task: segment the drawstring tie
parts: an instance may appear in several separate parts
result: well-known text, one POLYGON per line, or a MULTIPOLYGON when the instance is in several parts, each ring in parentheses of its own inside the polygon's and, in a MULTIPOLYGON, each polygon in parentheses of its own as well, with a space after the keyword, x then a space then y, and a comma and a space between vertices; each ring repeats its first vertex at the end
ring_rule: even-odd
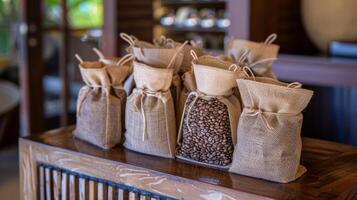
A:
MULTIPOLYGON (((251 117, 255 116, 259 116, 268 130, 274 130, 275 128, 269 122, 266 115, 273 115, 277 116, 282 115, 289 116, 293 116, 296 114, 290 113, 279 113, 271 111, 264 111, 260 108, 258 108, 256 107, 252 96, 249 90, 247 90, 250 100, 252 107, 244 108, 244 111, 247 116, 251 116, 251 117)), ((294 82, 287 85, 288 88, 301 88, 302 86, 302 84, 298 82, 294 82)))
MULTIPOLYGON (((161 101, 164 105, 164 109, 166 109, 166 104, 168 100, 165 96, 164 93, 166 93, 169 91, 163 92, 158 91, 156 92, 146 89, 137 89, 132 92, 140 94, 136 97, 139 98, 140 98, 140 109, 136 102, 135 109, 137 111, 141 110, 140 111, 142 115, 143 123, 142 141, 145 141, 147 138, 147 126, 146 113, 144 107, 144 99, 146 96, 150 97, 154 97, 161 101)), ((166 114, 166 110, 165 113, 164 111, 166 119, 167 118, 166 114)), ((139 101, 135 101, 137 102, 139 101)))

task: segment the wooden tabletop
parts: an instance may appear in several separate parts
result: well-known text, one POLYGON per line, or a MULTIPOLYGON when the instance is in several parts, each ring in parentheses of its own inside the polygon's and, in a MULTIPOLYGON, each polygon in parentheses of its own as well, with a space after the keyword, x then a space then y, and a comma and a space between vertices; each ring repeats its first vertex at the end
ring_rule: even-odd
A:
POLYGON ((308 138, 303 138, 302 164, 308 169, 306 174, 296 181, 286 184, 280 184, 267 181, 234 174, 219 170, 212 169, 194 165, 171 159, 167 159, 145 155, 131 151, 119 146, 107 151, 103 150, 77 139, 72 136, 72 131, 74 127, 68 127, 25 138, 24 139, 39 143, 93 156, 148 169, 168 174, 206 183, 273 198, 282 199, 330 199, 338 197, 344 199, 357 199, 357 148, 352 146, 308 138))

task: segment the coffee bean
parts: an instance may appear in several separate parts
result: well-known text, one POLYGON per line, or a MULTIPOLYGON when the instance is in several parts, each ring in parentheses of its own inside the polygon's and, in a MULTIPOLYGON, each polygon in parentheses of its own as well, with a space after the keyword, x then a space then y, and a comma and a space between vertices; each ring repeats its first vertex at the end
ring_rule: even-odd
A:
MULTIPOLYGON (((205 163, 224 166, 229 165, 232 161, 232 156, 234 148, 232 140, 228 110, 226 106, 216 98, 205 99, 199 98, 191 109, 189 120, 190 132, 187 123, 187 106, 184 112, 184 117, 182 133, 182 144, 178 151, 178 155, 191 159, 205 163)), ((193 95, 187 99, 186 106, 191 104, 194 98, 193 95)))

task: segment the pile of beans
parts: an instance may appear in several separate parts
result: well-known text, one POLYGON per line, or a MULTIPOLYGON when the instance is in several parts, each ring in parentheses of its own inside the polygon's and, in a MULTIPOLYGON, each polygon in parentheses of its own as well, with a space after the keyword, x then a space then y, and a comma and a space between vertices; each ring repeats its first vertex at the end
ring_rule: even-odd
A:
POLYGON ((196 96, 190 96, 186 103, 186 108, 184 113, 184 117, 182 133, 182 144, 178 150, 178 155, 185 158, 213 165, 225 166, 230 164, 232 161, 232 155, 234 150, 234 146, 232 140, 229 117, 228 111, 226 106, 216 98, 211 98, 207 100, 200 98, 198 98, 190 112, 188 121, 191 129, 191 131, 189 131, 187 123, 187 116, 188 108, 196 96))

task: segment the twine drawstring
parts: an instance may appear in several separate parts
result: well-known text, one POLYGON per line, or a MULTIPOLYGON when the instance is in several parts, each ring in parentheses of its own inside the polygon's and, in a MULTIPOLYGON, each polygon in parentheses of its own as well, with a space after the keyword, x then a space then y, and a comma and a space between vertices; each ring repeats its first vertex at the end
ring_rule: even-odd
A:
POLYGON ((273 43, 277 38, 277 34, 276 33, 272 33, 274 34, 269 35, 266 39, 264 43, 265 45, 269 45, 273 43))
POLYGON ((131 53, 130 53, 126 55, 121 58, 116 64, 117 66, 121 66, 125 64, 130 61, 134 60, 135 58, 135 56, 131 53))
POLYGON ((302 84, 298 82, 293 82, 287 85, 289 86, 286 87, 291 88, 301 88, 302 86, 302 84))
POLYGON ((80 64, 84 63, 83 59, 77 54, 75 54, 76 59, 80 62, 80 64))
MULTIPOLYGON (((249 116, 259 116, 262 120, 267 129, 272 130, 276 129, 274 128, 269 122, 266 116, 267 114, 272 115, 279 116, 280 115, 293 116, 297 114, 289 113, 280 113, 269 111, 264 111, 259 108, 256 108, 253 98, 249 90, 249 88, 247 91, 250 99, 251 105, 253 107, 246 108, 243 110, 247 113, 244 113, 249 116)), ((288 88, 301 88, 302 84, 298 82, 294 82, 287 85, 288 88)))
MULTIPOLYGON (((160 100, 164 104, 164 108, 166 108, 167 99, 164 96, 162 92, 157 92, 151 91, 147 89, 138 89, 134 90, 134 93, 139 93, 140 99, 140 110, 136 104, 135 103, 135 108, 136 110, 141 112, 143 121, 143 126, 142 141, 145 141, 147 138, 147 125, 146 112, 144 108, 144 99, 146 96, 158 98, 156 99, 160 100)), ((165 113, 165 118, 167 118, 166 114, 166 110, 165 113)))
POLYGON ((246 66, 244 66, 243 69, 243 71, 247 77, 252 77, 255 82, 256 80, 255 75, 254 74, 250 67, 246 66))
POLYGON ((131 46, 134 46, 136 42, 137 38, 134 37, 125 33, 120 33, 120 37, 125 41, 131 46))
POLYGON ((105 59, 105 57, 103 53, 98 49, 96 48, 91 49, 95 52, 100 59, 100 60, 105 59))
POLYGON ((175 54, 171 59, 167 67, 168 68, 172 68, 170 67, 174 66, 174 64, 176 60, 176 58, 181 51, 182 51, 185 46, 186 44, 187 46, 188 41, 185 41, 177 50, 175 53, 175 54))
POLYGON ((153 41, 153 42, 156 47, 160 47, 173 48, 175 47, 175 41, 170 38, 167 38, 163 35, 162 34, 159 38, 155 38, 153 41))

